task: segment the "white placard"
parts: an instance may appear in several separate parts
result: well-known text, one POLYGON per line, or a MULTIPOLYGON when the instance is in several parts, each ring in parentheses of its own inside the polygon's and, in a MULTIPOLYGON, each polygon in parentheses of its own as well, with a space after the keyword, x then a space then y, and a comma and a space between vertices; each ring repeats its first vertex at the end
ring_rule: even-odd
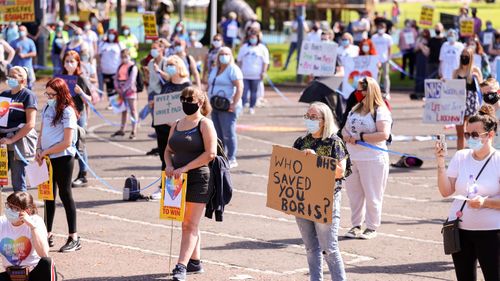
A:
POLYGON ((342 85, 342 94, 346 100, 350 95, 357 87, 358 82, 361 78, 366 77, 371 77, 377 80, 378 78, 378 65, 379 60, 377 56, 360 56, 354 58, 346 57, 342 60, 344 68, 344 79, 342 85))
POLYGON ((485 32, 483 35, 483 44, 486 45, 491 45, 493 44, 493 40, 494 36, 493 37, 493 32, 485 32))
POLYGON ((181 92, 174 92, 172 93, 164 94, 155 96, 154 107, 154 125, 161 125, 170 123, 174 122, 179 119, 183 118, 185 115, 182 109, 182 105, 180 99, 181 92))
POLYGON ((25 168, 25 172, 31 187, 35 187, 45 182, 49 181, 49 173, 47 164, 45 160, 43 160, 41 165, 39 165, 37 161, 34 161, 28 164, 25 168))
POLYGON ((299 65, 298 70, 298 74, 311 75, 321 77, 333 76, 335 73, 336 62, 337 56, 337 49, 338 45, 334 43, 330 42, 318 42, 304 41, 302 44, 302 48, 300 54, 299 65))
POLYGON ((466 81, 463 79, 456 79, 443 81, 436 79, 425 79, 425 98, 426 98, 423 117, 423 123, 446 124, 452 124, 461 125, 463 122, 466 106, 466 81))
POLYGON ((415 44, 415 37, 413 33, 414 32, 404 32, 403 35, 405 39, 405 43, 409 45, 411 45, 415 44))

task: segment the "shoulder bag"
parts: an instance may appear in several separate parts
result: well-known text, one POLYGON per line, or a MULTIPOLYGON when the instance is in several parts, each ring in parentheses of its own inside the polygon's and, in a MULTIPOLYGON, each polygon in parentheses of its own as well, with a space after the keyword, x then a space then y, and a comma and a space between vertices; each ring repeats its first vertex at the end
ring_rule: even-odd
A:
POLYGON ((213 94, 215 83, 217 76, 217 72, 212 83, 211 94, 212 97, 210 99, 211 106, 216 110, 225 112, 229 111, 230 105, 231 104, 230 100, 222 96, 215 95, 215 97, 213 94))
MULTIPOLYGON (((464 201, 460 209, 457 213, 457 218, 451 221, 447 218, 442 228, 441 232, 443 236, 444 251, 446 255, 449 255, 457 253, 461 251, 459 229, 459 222, 461 221, 460 217, 462 216, 462 212, 465 206, 466 201, 464 201)), ((482 167, 479 172, 475 179, 477 181, 484 169, 491 159, 495 152, 493 152, 482 167)))

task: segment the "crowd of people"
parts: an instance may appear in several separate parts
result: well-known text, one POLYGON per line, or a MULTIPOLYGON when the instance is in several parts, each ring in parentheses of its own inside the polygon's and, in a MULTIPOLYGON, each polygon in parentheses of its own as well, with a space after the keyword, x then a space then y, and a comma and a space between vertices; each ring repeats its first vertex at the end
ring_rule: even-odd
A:
MULTIPOLYGON (((94 14, 80 27, 59 22, 50 27, 50 51, 55 76, 45 84, 44 94, 48 104, 39 107, 37 94, 31 91, 35 78, 33 60, 37 55, 37 49, 25 26, 12 23, 5 27, 0 41, 0 63, 5 69, 5 77, 9 89, 0 93, 0 97, 11 99, 8 124, 0 128, 0 144, 8 146, 8 159, 14 193, 7 198, 5 218, 0 216, 1 234, 12 239, 27 237, 35 247, 20 264, 14 264, 11 258, 2 257, 4 268, 21 265, 30 268, 30 277, 53 274, 54 267, 47 250, 55 245, 52 232, 56 206, 53 200, 45 200, 45 224, 39 217, 32 197, 27 192, 25 169, 28 161, 50 161, 53 171, 53 185, 54 197, 58 192, 66 213, 69 237, 59 252, 73 252, 82 248, 77 231, 77 214, 71 188, 87 186, 87 152, 76 145, 83 140, 91 105, 98 103, 106 93, 110 107, 115 96, 124 102, 127 110, 121 113, 121 126, 111 137, 124 137, 129 113, 131 122, 130 141, 137 137, 139 81, 145 84, 149 109, 155 108, 155 96, 180 92, 180 100, 185 117, 173 123, 152 125, 157 143, 156 152, 167 177, 188 173, 186 215, 182 224, 182 236, 178 262, 172 273, 174 280, 186 280, 187 273, 199 273, 203 271, 200 259, 200 221, 211 194, 209 162, 217 155, 217 137, 221 140, 231 168, 238 167, 237 156, 238 146, 236 126, 239 115, 245 113, 253 115, 263 96, 263 81, 269 66, 269 53, 257 20, 246 23, 242 38, 236 13, 231 12, 220 25, 220 32, 213 36, 207 55, 200 65, 188 52, 189 47, 200 47, 196 33, 187 31, 183 22, 177 22, 172 33, 160 32, 160 38, 152 43, 147 57, 139 58, 138 41, 127 26, 122 26, 120 35, 116 29, 106 29, 94 14), (60 75, 77 76, 76 84, 72 90, 60 75), (79 174, 73 179, 74 162, 77 157, 79 164, 79 174), (41 112, 40 131, 36 133, 37 112, 41 112), (237 38, 243 42, 235 56, 237 38)), ((347 26, 337 22, 331 30, 314 23, 305 40, 337 42, 338 46, 338 71, 342 72, 342 58, 376 54, 379 60, 380 77, 365 77, 359 80, 338 126, 330 108, 322 102, 312 103, 304 116, 307 134, 297 139, 292 146, 306 153, 332 157, 338 161, 335 179, 335 199, 332 224, 322 224, 299 218, 297 224, 306 248, 311 281, 323 280, 322 261, 326 260, 333 280, 347 280, 338 242, 341 190, 346 188, 351 210, 351 227, 344 236, 355 239, 374 239, 381 224, 383 199, 389 173, 389 159, 387 151, 393 121, 389 102, 390 92, 390 64, 393 41, 391 34, 400 18, 396 1, 390 19, 378 15, 371 21, 365 12, 360 13, 360 18, 347 26), (362 145, 376 146, 378 151, 362 145)), ((445 147, 440 143, 436 145, 439 190, 444 197, 459 193, 470 197, 463 211, 461 230, 463 251, 453 255, 458 280, 474 280, 476 261, 480 263, 486 280, 499 280, 500 227, 498 218, 500 214, 499 184, 493 181, 500 176, 494 167, 499 160, 495 150, 500 142, 496 136, 500 105, 498 82, 493 78, 490 63, 500 52, 500 34, 487 22, 483 32, 479 23, 476 36, 466 37, 453 29, 445 31, 442 24, 437 24, 433 30, 419 28, 414 20, 407 19, 398 37, 402 63, 401 79, 416 79, 415 93, 410 98, 421 99, 424 90, 423 81, 428 78, 466 79, 467 102, 464 125, 457 127, 457 152, 445 173, 445 147), (468 189, 469 173, 484 164, 490 156, 493 161, 476 183, 477 189, 472 195, 468 189)), ((292 38, 286 68, 298 41, 292 38)), ((450 214, 451 219, 461 201, 455 199, 450 214)), ((158 200, 162 194, 159 189, 151 197, 158 200)), ((462 16, 468 17, 468 10, 461 10, 462 16)), ((295 34, 298 25, 295 21, 292 26, 295 34)), ((479 20, 476 12, 472 11, 473 18, 479 20)), ((160 21, 158 25, 160 31, 164 22, 160 21)))

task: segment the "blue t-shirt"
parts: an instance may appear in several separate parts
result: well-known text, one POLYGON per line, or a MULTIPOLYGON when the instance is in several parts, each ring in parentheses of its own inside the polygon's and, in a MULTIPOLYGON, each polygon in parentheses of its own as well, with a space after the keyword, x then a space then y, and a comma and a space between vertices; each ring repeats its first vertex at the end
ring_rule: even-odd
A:
POLYGON ((21 59, 18 54, 16 50, 21 49, 20 53, 25 54, 33 52, 36 52, 36 48, 35 44, 32 39, 28 38, 23 39, 19 38, 11 42, 11 46, 16 52, 16 54, 12 62, 12 65, 25 67, 32 68, 32 57, 21 59))
POLYGON ((51 106, 46 106, 42 113, 42 117, 43 123, 41 145, 42 150, 45 150, 63 141, 64 139, 64 129, 69 128, 73 129, 73 137, 71 146, 61 152, 49 155, 50 158, 56 158, 69 155, 74 156, 76 152, 76 148, 75 146, 77 139, 77 120, 75 112, 72 107, 66 107, 63 112, 63 115, 60 121, 54 126, 52 122, 56 115, 55 107, 51 106))
POLYGON ((9 112, 7 124, 7 127, 2 127, 4 128, 13 129, 11 128, 21 127, 27 122, 26 117, 26 109, 37 109, 37 99, 36 94, 24 87, 21 91, 14 95, 12 95, 12 90, 7 90, 1 93, 0 92, 0 97, 10 98, 9 112))
POLYGON ((218 67, 214 67, 210 73, 208 80, 209 87, 208 94, 210 99, 213 96, 219 96, 227 98, 231 101, 236 92, 236 88, 233 83, 234 81, 239 80, 243 80, 243 76, 241 71, 239 67, 235 64, 230 64, 224 71, 217 76, 218 67))

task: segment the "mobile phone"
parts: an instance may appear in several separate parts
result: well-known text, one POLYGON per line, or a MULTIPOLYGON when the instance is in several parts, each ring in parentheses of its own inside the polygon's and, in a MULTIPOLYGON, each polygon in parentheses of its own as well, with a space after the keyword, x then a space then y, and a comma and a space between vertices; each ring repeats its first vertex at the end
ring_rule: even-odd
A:
POLYGON ((446 138, 445 134, 439 134, 438 136, 437 134, 437 139, 440 144, 441 147, 446 154, 447 151, 447 147, 446 138))

